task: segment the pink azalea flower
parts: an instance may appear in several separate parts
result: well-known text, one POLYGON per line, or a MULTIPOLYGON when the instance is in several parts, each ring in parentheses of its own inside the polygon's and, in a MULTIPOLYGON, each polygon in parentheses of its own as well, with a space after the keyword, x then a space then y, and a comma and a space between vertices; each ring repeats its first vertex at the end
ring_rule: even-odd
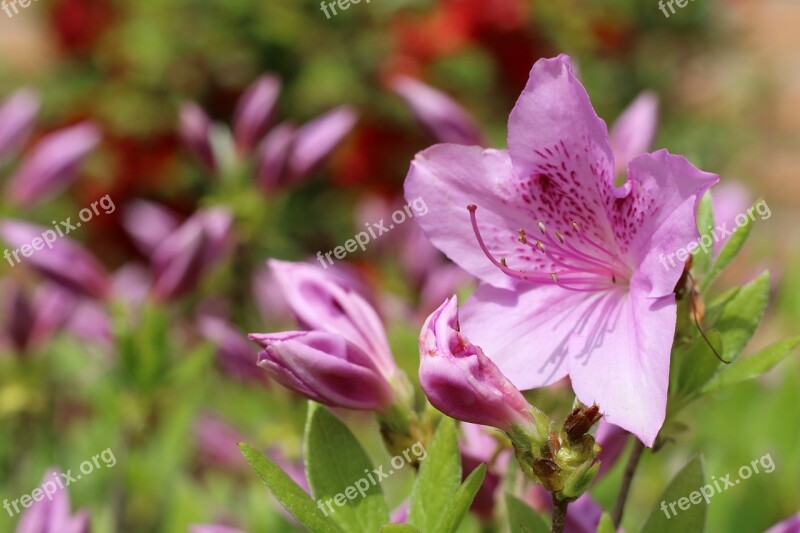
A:
POLYGON ((431 212, 417 220, 433 243, 456 263, 485 283, 463 307, 463 331, 495 361, 503 373, 521 390, 548 385, 569 374, 578 398, 587 405, 597 403, 610 422, 634 433, 647 445, 652 445, 665 417, 670 354, 676 322, 675 286, 682 270, 663 268, 658 261, 659 254, 672 252, 698 237, 695 219, 697 200, 719 177, 696 169, 685 158, 662 151, 637 157, 629 164, 628 181, 618 189, 614 185, 614 157, 605 123, 596 115, 585 90, 575 76, 566 56, 538 61, 509 119, 509 151, 447 144, 434 146, 419 154, 412 164, 405 186, 406 199, 423 197, 431 212))

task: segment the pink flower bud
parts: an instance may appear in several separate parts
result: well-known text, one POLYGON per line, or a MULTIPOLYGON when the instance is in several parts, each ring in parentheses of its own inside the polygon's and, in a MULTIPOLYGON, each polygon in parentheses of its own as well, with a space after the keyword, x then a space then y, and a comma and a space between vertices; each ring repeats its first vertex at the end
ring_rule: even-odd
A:
POLYGON ((457 296, 447 300, 428 318, 423 326, 419 341, 421 363, 420 368, 420 384, 432 405, 445 414, 456 419, 477 424, 492 426, 508 432, 513 425, 526 426, 531 422, 530 412, 532 408, 522 395, 478 346, 473 345, 459 332, 457 296))
POLYGON ((211 121, 203 109, 193 102, 189 102, 181 106, 179 114, 179 131, 181 138, 186 146, 198 159, 206 168, 212 172, 216 170, 216 163, 210 138, 211 128, 211 121))
POLYGON ((341 106, 322 115, 302 126, 295 135, 294 143, 289 162, 290 179, 297 181, 301 180, 315 170, 334 150, 354 127, 358 118, 356 113, 351 107, 341 106))
POLYGON ((464 109, 447 95, 415 79, 405 76, 398 76, 391 83, 392 88, 406 103, 419 122, 440 142, 471 145, 480 145, 484 142, 480 131, 473 119, 464 109))
POLYGON ((327 270, 305 263, 292 263, 270 259, 269 264, 289 306, 301 328, 312 330, 322 330, 340 335, 358 347, 373 359, 375 366, 390 381, 398 370, 389 347, 381 320, 370 304, 354 290, 355 283, 339 271, 327 270))
POLYGON ((16 533, 39 533, 43 532, 76 533, 90 533, 90 518, 87 510, 83 510, 73 515, 70 514, 70 499, 66 488, 61 488, 60 477, 60 471, 56 469, 50 469, 44 475, 41 486, 45 488, 52 487, 53 491, 51 495, 38 501, 34 501, 32 505, 24 511, 17 526, 16 533))
POLYGON ((337 334, 320 331, 302 332, 292 331, 272 334, 252 334, 248 337, 265 349, 259 354, 259 364, 280 384, 310 399, 329 406, 368 411, 385 412, 394 403, 394 394, 391 386, 382 374, 371 357, 356 345, 337 334))
POLYGON ((179 297, 193 290, 200 282, 205 274, 222 258, 229 247, 229 239, 232 223, 232 216, 226 209, 214 208, 197 212, 175 231, 164 240, 152 254, 152 265, 154 273, 153 291, 156 296, 163 299, 179 297))
POLYGON ((55 229, 43 227, 12 219, 0 219, 0 236, 10 247, 5 252, 5 259, 14 266, 20 262, 29 265, 43 276, 60 285, 73 291, 96 298, 105 298, 110 290, 110 279, 106 270, 92 254, 67 236, 59 237, 55 229), (46 242, 40 249, 31 246, 34 240, 46 242), (21 252, 23 247, 32 249, 28 256, 21 252))
POLYGON ((21 89, 12 94, 3 104, 0 108, 0 164, 9 156, 14 155, 25 143, 31 134, 40 105, 39 98, 35 92, 25 89, 21 89))
POLYGON ((90 152, 99 144, 101 137, 99 129, 91 123, 82 123, 50 134, 40 141, 8 182, 7 191, 11 199, 23 205, 37 205, 62 191, 75 179, 79 167, 90 152))
POLYGON ((233 120, 233 132, 236 145, 241 154, 248 153, 257 143, 269 124, 272 118, 281 88, 280 80, 276 77, 271 75, 264 75, 259 78, 248 88, 239 101, 233 120))

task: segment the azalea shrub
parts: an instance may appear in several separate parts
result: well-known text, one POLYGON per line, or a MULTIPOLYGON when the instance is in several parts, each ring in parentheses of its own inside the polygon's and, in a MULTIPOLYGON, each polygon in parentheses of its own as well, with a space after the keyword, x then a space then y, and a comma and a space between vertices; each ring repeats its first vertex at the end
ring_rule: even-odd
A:
POLYGON ((793 214, 771 190, 730 178, 759 136, 736 121, 764 104, 761 93, 713 120, 694 116, 683 81, 668 74, 697 53, 693 45, 718 44, 720 20, 695 5, 667 18, 630 0, 573 11, 521 0, 366 3, 330 16, 313 3, 282 0, 268 3, 179 0, 100 2, 78 0, 49 4, 40 21, 61 56, 27 83, 0 81, 0 185, 0 243, 2 247, 0 326, 0 530, 21 533, 149 531, 219 533, 311 531, 317 533, 416 533, 800 532, 800 502, 797 498, 800 386, 798 364, 796 246, 777 253, 766 227, 793 214), (664 49, 658 70, 642 53, 664 49), (310 35, 326 39, 324 46, 309 46, 310 35))

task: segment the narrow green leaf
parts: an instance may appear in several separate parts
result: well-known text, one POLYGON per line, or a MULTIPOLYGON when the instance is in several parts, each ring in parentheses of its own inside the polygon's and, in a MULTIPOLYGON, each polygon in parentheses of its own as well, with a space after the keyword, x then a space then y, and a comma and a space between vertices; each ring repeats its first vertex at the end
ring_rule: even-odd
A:
MULTIPOLYGON (((325 408, 310 401, 305 433, 304 451, 307 475, 314 495, 332 519, 344 530, 351 533, 361 533, 367 531, 376 531, 389 522, 389 511, 380 484, 381 476, 373 472, 373 466, 366 453, 347 427, 325 408)), ((377 469, 388 475, 393 472, 377 469)))
POLYGON ((694 456, 673 479, 657 501, 639 533, 661 533, 684 532, 701 533, 704 529, 708 504, 700 492, 705 483, 702 462, 700 456, 694 456))
POLYGON ((753 355, 720 370, 705 386, 701 392, 706 393, 711 393, 727 387, 753 379, 770 370, 791 353, 800 345, 800 335, 773 344, 753 355))
POLYGON ((380 533, 420 533, 419 530, 412 526, 407 524, 388 524, 381 527, 380 533))
POLYGON ((421 465, 411 495, 408 522, 424 532, 434 531, 443 518, 442 512, 453 499, 458 491, 461 480, 461 461, 458 447, 456 426, 454 420, 443 416, 428 449, 428 455, 421 465))
POLYGON ((733 260, 737 256, 747 239, 754 226, 754 220, 747 216, 747 221, 744 226, 739 226, 735 225, 731 228, 725 228, 733 233, 729 237, 709 271, 705 278, 700 283, 700 288, 701 292, 705 292, 713 283, 716 279, 733 260))
MULTIPOLYGON (((697 224, 700 235, 709 233, 715 226, 715 220, 712 206, 711 195, 711 191, 707 191, 699 203, 697 213, 697 224)), ((693 264, 693 270, 697 274, 696 279, 705 279, 710 267, 713 254, 713 248, 707 252, 701 249, 694 255, 693 264)))
POLYGON ((434 531, 437 533, 455 533, 458 527, 473 501, 485 478, 486 470, 486 464, 481 464, 474 470, 470 474, 458 489, 454 498, 445 512, 443 519, 434 531))
POLYGON ((713 351, 711 345, 719 354, 723 353, 721 336, 717 330, 706 331, 708 342, 699 334, 689 347, 683 350, 677 350, 673 354, 670 372, 670 397, 685 398, 701 388, 714 374, 722 363, 717 358, 713 351))
POLYGON ((526 504, 514 496, 507 493, 505 497, 506 506, 508 514, 509 527, 511 533, 549 533, 550 528, 546 523, 543 517, 526 504))
POLYGON ((706 328, 712 328, 718 330, 722 337, 722 358, 728 361, 734 361, 742 352, 754 333, 763 316, 767 306, 769 291, 769 272, 765 272, 742 288, 722 309, 717 320, 714 324, 706 324, 706 328))
POLYGON ((613 524, 612 520, 610 516, 607 512, 604 512, 598 525, 596 533, 615 533, 616 529, 613 524))
POLYGON ((311 531, 315 533, 342 533, 341 529, 326 518, 306 492, 301 488, 279 467, 256 450, 244 443, 240 443, 239 446, 245 458, 278 501, 296 518, 311 531))

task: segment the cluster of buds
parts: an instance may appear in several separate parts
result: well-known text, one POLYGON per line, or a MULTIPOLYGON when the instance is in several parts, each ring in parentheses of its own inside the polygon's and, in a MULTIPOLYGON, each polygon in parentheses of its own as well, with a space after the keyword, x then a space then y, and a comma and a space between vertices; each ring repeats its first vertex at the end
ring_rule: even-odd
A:
POLYGON ((443 303, 425 322, 420 337, 420 383, 431 404, 447 415, 462 421, 495 427, 506 433, 511 441, 520 467, 529 479, 542 485, 559 499, 571 500, 581 495, 587 489, 601 466, 597 460, 600 448, 590 430, 601 418, 598 407, 577 406, 571 413, 558 431, 553 431, 551 421, 543 412, 531 405, 478 346, 470 343, 461 333, 458 318, 458 304, 455 296, 443 303))

